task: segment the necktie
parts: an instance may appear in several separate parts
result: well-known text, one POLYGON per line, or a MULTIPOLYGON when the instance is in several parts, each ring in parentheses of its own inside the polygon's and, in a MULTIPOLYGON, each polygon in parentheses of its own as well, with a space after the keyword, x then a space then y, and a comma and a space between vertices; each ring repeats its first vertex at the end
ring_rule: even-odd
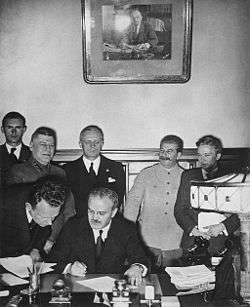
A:
POLYGON ((97 237, 96 246, 96 260, 97 262, 100 258, 101 253, 103 248, 104 242, 102 238, 102 236, 103 230, 99 230, 99 236, 97 237))
POLYGON ((89 169, 89 176, 91 180, 95 180, 96 179, 96 175, 94 170, 93 167, 93 162, 91 162, 91 165, 89 169))
POLYGON ((32 220, 29 224, 29 229, 31 238, 33 238, 35 232, 36 226, 36 224, 34 220, 32 220))
POLYGON ((13 153, 15 152, 17 148, 12 147, 11 150, 10 154, 9 155, 11 159, 14 163, 17 162, 17 158, 15 154, 13 153))

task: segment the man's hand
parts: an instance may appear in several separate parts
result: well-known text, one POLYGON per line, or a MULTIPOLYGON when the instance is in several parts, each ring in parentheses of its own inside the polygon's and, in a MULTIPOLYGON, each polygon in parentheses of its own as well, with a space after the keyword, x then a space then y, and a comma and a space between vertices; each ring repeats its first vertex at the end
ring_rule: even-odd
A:
POLYGON ((150 48, 150 44, 148 43, 141 43, 143 44, 138 44, 137 47, 138 49, 143 51, 144 49, 145 51, 148 50, 150 48))
POLYGON ((48 254, 52 248, 54 244, 54 242, 49 240, 47 240, 45 244, 43 250, 44 248, 45 253, 48 254))
POLYGON ((30 253, 30 255, 32 259, 33 262, 38 262, 42 260, 38 249, 32 249, 30 253))
POLYGON ((208 230, 206 233, 211 237, 216 237, 220 234, 222 234, 225 229, 225 227, 223 223, 218 223, 220 224, 216 224, 204 227, 204 228, 208 230))
POLYGON ((210 234, 209 236, 208 232, 203 232, 201 231, 196 227, 195 226, 189 235, 189 236, 193 236, 204 237, 202 238, 209 240, 210 238, 210 234))
POLYGON ((67 273, 68 273, 74 276, 78 276, 82 277, 86 275, 87 270, 87 266, 85 264, 78 261, 75 261, 73 264, 72 263, 68 269, 67 273))
POLYGON ((133 286, 139 286, 142 282, 142 268, 138 265, 134 264, 123 274, 126 275, 128 278, 129 283, 133 286))

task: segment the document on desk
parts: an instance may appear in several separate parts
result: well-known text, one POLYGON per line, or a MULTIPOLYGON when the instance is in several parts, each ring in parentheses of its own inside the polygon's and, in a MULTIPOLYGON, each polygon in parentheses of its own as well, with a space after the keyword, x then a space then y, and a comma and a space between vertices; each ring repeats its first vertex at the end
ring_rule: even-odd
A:
POLYGON ((0 274, 0 281, 9 286, 13 286, 26 284, 30 283, 28 281, 20 278, 10 273, 4 273, 0 274))
POLYGON ((96 278, 77 281, 76 282, 84 286, 92 289, 98 292, 112 292, 112 290, 114 287, 114 285, 115 279, 108 276, 102 276, 104 277, 100 277, 96 278))
MULTIPOLYGON (((12 257, 0 258, 0 265, 1 265, 8 271, 22 278, 25 278, 29 276, 27 267, 31 268, 32 266, 32 260, 30 256, 28 255, 21 255, 23 256, 16 257, 12 257)), ((43 274, 54 270, 52 267, 57 263, 44 263, 41 270, 40 274, 43 274)))
POLYGON ((171 280, 171 282, 175 285, 177 289, 191 289, 198 286, 203 285, 201 284, 214 283, 215 281, 215 272, 210 270, 204 265, 195 265, 197 266, 177 267, 166 267, 165 270, 170 276, 171 280))

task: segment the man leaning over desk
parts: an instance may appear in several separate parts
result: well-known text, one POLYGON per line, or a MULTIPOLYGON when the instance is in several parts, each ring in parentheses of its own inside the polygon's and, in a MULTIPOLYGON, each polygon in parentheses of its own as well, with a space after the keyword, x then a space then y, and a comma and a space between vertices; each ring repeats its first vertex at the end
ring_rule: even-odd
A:
POLYGON ((88 219, 84 216, 71 218, 64 227, 56 243, 51 252, 50 262, 58 262, 57 271, 67 273, 78 276, 84 276, 85 272, 95 274, 123 274, 127 276, 131 284, 140 285, 143 276, 147 273, 148 261, 140 242, 137 234, 136 225, 133 223, 116 214, 118 209, 118 197, 115 192, 107 188, 100 187, 95 189, 90 192, 88 200, 88 219))
POLYGON ((33 261, 39 261, 44 254, 43 247, 51 232, 51 225, 53 221, 58 215, 65 202, 67 195, 67 189, 60 179, 56 177, 43 177, 35 183, 29 183, 16 185, 6 189, 5 193, 3 213, 2 238, 2 252, 1 257, 6 257, 19 256, 25 254, 29 254, 33 261))
MULTIPOLYGON (((59 177, 66 182, 66 175, 63 169, 51 163, 55 153, 57 140, 56 136, 56 132, 52 129, 48 127, 38 127, 31 136, 30 147, 32 154, 28 161, 13 165, 6 175, 6 184, 9 185, 32 182, 36 182, 39 178, 51 175, 59 177)), ((69 217, 75 215, 75 205, 73 196, 71 192, 69 192, 63 209, 54 221, 52 225, 52 231, 50 236, 46 242, 44 248, 45 252, 48 253, 56 240, 59 233, 63 225, 69 217)))

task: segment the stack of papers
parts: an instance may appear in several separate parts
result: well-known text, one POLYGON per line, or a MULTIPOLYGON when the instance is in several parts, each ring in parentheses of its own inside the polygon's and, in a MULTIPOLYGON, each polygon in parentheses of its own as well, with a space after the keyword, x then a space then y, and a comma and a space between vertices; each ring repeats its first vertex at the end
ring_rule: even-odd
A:
MULTIPOLYGON (((27 268, 31 268, 32 266, 32 260, 30 256, 28 255, 21 255, 23 256, 16 257, 12 257, 0 258, 0 265, 1 265, 8 271, 22 278, 25 278, 29 276, 27 268)), ((53 271, 53 266, 57 263, 44 263, 43 262, 42 267, 40 274, 43 274, 48 272, 53 271)))
POLYGON ((197 266, 177 267, 166 267, 165 270, 170 276, 171 280, 171 282, 175 285, 177 289, 185 290, 186 289, 191 289, 196 287, 200 287, 205 284, 214 283, 215 281, 215 273, 214 271, 210 271, 205 265, 195 265, 197 266))

